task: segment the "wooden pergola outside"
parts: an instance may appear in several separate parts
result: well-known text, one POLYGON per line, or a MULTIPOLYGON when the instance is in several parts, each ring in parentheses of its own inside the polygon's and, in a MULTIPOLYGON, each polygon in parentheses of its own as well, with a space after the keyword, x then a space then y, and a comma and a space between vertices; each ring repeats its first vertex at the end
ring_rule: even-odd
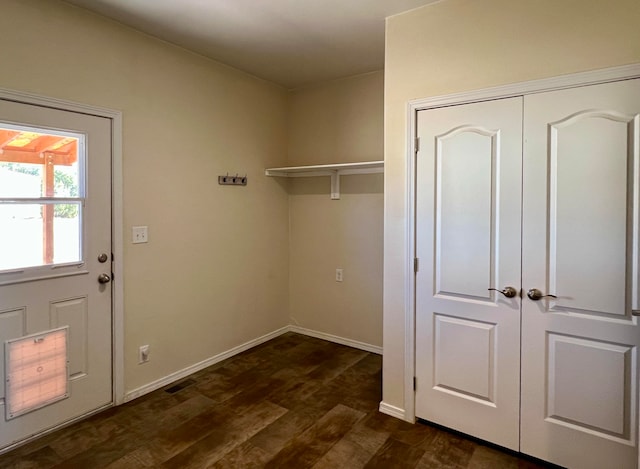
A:
MULTIPOLYGON (((70 166, 78 160, 78 139, 74 137, 62 136, 36 132, 0 128, 0 162, 31 164, 41 165, 43 180, 41 198, 55 198, 55 190, 54 171, 56 166, 70 166)), ((43 204, 42 212, 43 226, 43 265, 53 264, 54 254, 54 204, 43 204)))

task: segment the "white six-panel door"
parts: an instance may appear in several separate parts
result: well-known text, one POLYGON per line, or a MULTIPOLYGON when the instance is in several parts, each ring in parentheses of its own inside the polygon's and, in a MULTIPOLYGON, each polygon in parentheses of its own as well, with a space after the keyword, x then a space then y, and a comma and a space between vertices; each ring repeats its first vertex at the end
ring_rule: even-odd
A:
POLYGON ((520 296, 510 298, 490 288, 520 288, 520 256, 521 132, 522 98, 508 99, 419 112, 418 124, 420 149, 417 159, 416 197, 417 255, 420 260, 420 268, 416 275, 416 415, 420 417, 512 449, 518 449, 520 321, 520 296))

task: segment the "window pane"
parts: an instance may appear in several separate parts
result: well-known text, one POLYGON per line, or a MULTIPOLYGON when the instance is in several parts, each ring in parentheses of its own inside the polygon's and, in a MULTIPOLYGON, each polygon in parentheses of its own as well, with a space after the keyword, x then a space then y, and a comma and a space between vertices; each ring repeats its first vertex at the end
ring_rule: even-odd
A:
POLYGON ((54 235, 54 251, 53 262, 56 264, 62 263, 77 262, 82 259, 81 252, 80 237, 81 229, 80 218, 81 203, 71 203, 67 204, 54 204, 54 217, 53 221, 54 235))
POLYGON ((77 262, 81 260, 81 202, 60 204, 0 204, 0 270, 7 270, 62 263, 77 262))
POLYGON ((79 188, 78 165, 76 161, 75 163, 69 166, 54 166, 54 191, 52 196, 57 197, 80 197, 79 188))
POLYGON ((26 127, 19 127, 0 124, 0 197, 7 198, 70 197, 80 197, 80 174, 78 162, 78 151, 82 134, 50 133, 43 130, 26 127))
POLYGON ((4 162, 0 162, 0 197, 7 198, 36 198, 41 197, 43 189, 42 184, 43 179, 42 174, 43 165, 4 162))

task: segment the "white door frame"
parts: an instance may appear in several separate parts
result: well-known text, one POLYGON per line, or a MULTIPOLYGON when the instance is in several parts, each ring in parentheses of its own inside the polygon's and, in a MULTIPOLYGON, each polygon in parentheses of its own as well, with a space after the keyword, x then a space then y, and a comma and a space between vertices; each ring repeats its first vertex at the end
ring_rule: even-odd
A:
POLYGON ((405 264, 404 288, 405 294, 405 317, 404 412, 397 412, 400 410, 383 402, 380 407, 382 411, 411 422, 415 422, 415 394, 413 381, 415 374, 415 309, 416 295, 414 267, 416 235, 416 208, 415 195, 417 141, 417 123, 418 111, 446 106, 466 104, 481 101, 519 96, 536 93, 636 78, 640 78, 640 63, 566 75, 557 77, 535 80, 465 92, 408 101, 407 112, 407 136, 406 147, 407 177, 406 181, 407 193, 407 213, 406 238, 407 250, 405 264), (391 410, 397 409, 393 412, 385 412, 391 410))
MULTIPOLYGON (((112 218, 111 222, 112 230, 112 250, 114 258, 112 265, 113 276, 112 289, 112 391, 113 406, 124 403, 124 328, 123 261, 124 246, 123 233, 123 185, 122 162, 122 112, 115 110, 18 91, 0 88, 0 99, 91 115, 107 118, 111 120, 112 144, 111 156, 112 184, 112 218)), ((82 416, 73 421, 86 417, 82 416)), ((52 428, 47 433, 56 429, 52 428)))

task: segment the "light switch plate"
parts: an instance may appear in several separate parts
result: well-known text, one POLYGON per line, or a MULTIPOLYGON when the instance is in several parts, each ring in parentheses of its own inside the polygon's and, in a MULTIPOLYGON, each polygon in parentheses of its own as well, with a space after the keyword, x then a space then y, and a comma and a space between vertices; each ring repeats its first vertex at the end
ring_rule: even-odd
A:
POLYGON ((148 243, 148 226, 132 226, 132 244, 143 243, 148 243))

